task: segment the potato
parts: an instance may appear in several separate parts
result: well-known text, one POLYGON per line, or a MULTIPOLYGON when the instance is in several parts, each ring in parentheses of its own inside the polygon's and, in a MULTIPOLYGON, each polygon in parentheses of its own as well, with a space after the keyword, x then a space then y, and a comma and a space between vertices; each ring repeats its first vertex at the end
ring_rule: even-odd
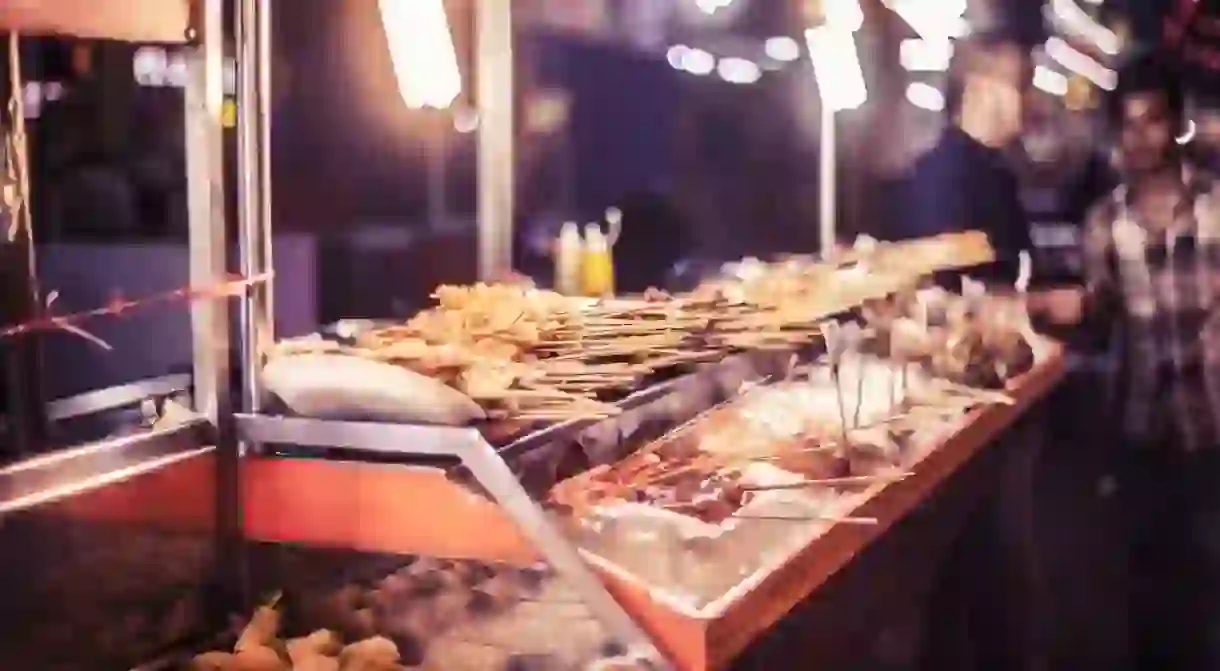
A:
POLYGON ((233 667, 234 661, 234 655, 230 653, 221 651, 214 651, 200 654, 194 657, 188 666, 188 671, 225 671, 233 667))
POLYGON ((265 647, 275 639, 279 631, 281 614, 274 607, 265 606, 257 608, 250 621, 242 631, 234 649, 239 652, 252 647, 265 647))
POLYGON ((291 639, 286 644, 287 655, 294 665, 299 664, 302 659, 319 656, 336 656, 343 647, 341 642, 335 633, 325 629, 320 629, 305 637, 291 639))
POLYGON ((337 658, 318 655, 313 656, 294 661, 292 671, 340 671, 340 664, 337 658))
POLYGON ((233 664, 229 667, 235 671, 292 671, 290 667, 273 648, 261 647, 249 647, 237 653, 233 659, 233 664))
POLYGON ((397 663, 400 657, 396 644, 388 638, 376 636, 347 645, 340 653, 341 668, 345 670, 373 670, 397 663))

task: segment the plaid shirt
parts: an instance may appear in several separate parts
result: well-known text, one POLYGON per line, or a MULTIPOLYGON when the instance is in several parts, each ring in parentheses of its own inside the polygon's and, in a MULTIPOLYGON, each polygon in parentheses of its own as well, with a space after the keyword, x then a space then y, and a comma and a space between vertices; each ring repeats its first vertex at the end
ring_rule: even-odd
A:
POLYGON ((1214 180, 1183 169, 1184 197, 1177 211, 1177 224, 1167 233, 1152 232, 1138 222, 1123 185, 1092 209, 1087 219, 1083 247, 1090 319, 1107 328, 1117 328, 1121 357, 1115 389, 1124 437, 1147 443, 1166 442, 1189 450, 1220 445, 1220 212, 1220 186, 1214 180))

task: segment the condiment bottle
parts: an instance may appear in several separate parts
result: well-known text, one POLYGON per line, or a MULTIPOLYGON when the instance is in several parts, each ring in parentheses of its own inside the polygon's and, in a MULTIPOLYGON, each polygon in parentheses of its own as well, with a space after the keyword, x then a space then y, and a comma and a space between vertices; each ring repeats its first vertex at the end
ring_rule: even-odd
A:
POLYGON ((581 291, 582 280, 581 273, 582 258, 584 254, 584 243, 577 223, 568 221, 563 224, 556 242, 554 254, 554 286, 556 291, 564 295, 578 295, 581 291))
POLYGON ((610 246, 597 223, 591 223, 585 226, 584 241, 584 252, 581 264, 582 292, 585 296, 596 297, 606 297, 614 294, 614 272, 610 246))

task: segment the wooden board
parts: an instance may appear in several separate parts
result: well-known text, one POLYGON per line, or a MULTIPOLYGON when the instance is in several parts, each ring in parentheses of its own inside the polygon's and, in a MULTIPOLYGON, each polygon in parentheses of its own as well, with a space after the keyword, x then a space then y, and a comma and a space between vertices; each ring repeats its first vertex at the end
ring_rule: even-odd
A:
POLYGON ((0 32, 16 32, 32 35, 56 35, 141 42, 158 42, 177 43, 185 41, 190 23, 192 4, 189 0, 0 0, 0 32))

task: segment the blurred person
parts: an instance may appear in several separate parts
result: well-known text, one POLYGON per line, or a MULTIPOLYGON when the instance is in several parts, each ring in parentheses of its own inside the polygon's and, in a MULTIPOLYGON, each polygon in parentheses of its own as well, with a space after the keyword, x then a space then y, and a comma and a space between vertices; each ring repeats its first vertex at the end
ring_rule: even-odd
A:
POLYGON ((1030 306, 1062 323, 1081 325, 1118 354, 1112 398, 1118 442, 1125 447, 1118 491, 1127 528, 1131 638, 1136 669, 1220 669, 1220 643, 1215 632, 1220 603, 1220 400, 1220 196, 1215 180, 1191 164, 1177 140, 1184 130, 1183 97, 1175 70, 1163 58, 1153 55, 1136 60, 1123 70, 1106 108, 1119 145, 1121 184, 1089 211, 1084 238, 1085 287, 1044 294, 1030 306))
MULTIPOLYGON (((985 231, 996 251, 996 263, 970 270, 971 276, 994 284, 1012 284, 1018 275, 1020 253, 1032 249, 1030 226, 1022 202, 1018 177, 1008 155, 1023 132, 1027 94, 1033 78, 1029 49, 1006 33, 984 33, 956 43, 945 92, 947 123, 936 144, 915 162, 898 237, 914 237, 969 230, 985 231)), ((985 477, 993 478, 943 560, 929 604, 919 667, 924 669, 979 668, 994 671, 1029 668, 1041 653, 1041 633, 1034 610, 1040 599, 1041 580, 1036 564, 1033 534, 1033 473, 1043 439, 1036 430, 1011 431, 996 448, 1002 455, 985 477)), ((939 279, 956 280, 956 273, 939 279)))
POLYGON ((897 222, 898 237, 919 237, 954 231, 981 230, 988 234, 997 253, 997 264, 976 274, 988 279, 1011 282, 1016 277, 1018 253, 1031 247, 1029 224, 1021 202, 1017 177, 1004 151, 1018 139, 1023 129, 1024 100, 1033 75, 1029 50, 1013 38, 1000 34, 982 34, 958 43, 949 72, 945 98, 948 124, 935 145, 916 161, 902 221, 897 222))

